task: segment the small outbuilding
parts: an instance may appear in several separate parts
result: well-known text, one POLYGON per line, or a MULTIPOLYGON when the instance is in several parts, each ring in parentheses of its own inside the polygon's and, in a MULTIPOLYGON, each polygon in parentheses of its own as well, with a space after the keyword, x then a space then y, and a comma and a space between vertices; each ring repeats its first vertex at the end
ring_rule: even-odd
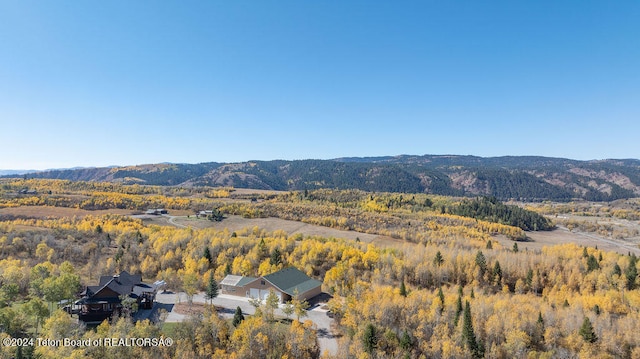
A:
POLYGON ((311 278, 301 271, 294 267, 289 267, 265 276, 258 278, 230 275, 226 276, 220 284, 222 288, 222 292, 227 294, 254 298, 265 299, 272 290, 282 303, 289 301, 294 297, 300 300, 308 300, 320 294, 321 290, 322 282, 318 280, 311 278))

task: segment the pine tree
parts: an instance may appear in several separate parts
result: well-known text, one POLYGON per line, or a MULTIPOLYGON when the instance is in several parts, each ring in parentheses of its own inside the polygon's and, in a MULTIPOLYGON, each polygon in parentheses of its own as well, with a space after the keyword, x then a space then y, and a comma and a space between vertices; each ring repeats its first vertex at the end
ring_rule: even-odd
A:
POLYGON ((526 279, 525 278, 525 282, 527 286, 527 287, 531 288, 532 282, 533 284, 533 279, 534 273, 532 269, 530 267, 527 272, 526 279))
POLYGON ((475 262, 478 267, 479 267, 481 276, 483 276, 486 272, 487 268, 486 259, 482 252, 478 251, 476 255, 475 262))
POLYGON ((475 358, 481 358, 483 355, 480 350, 480 348, 474 332, 471 313, 469 301, 466 301, 464 310, 463 319, 462 337, 467 347, 475 358))
POLYGON ((400 347, 405 350, 410 350, 413 345, 413 341, 411 337, 407 331, 405 329, 405 332, 404 330, 400 339, 400 347))
POLYGON ((272 252, 270 256, 270 264, 276 266, 282 263, 281 254, 280 250, 277 248, 275 248, 272 252))
POLYGON ((233 327, 237 327, 245 318, 242 312, 242 309, 238 306, 235 311, 232 323, 235 326, 233 327))
POLYGON ((435 256, 433 261, 434 265, 439 266, 440 266, 443 264, 444 260, 440 251, 438 251, 435 256))
POLYGON ((593 325, 592 324, 588 317, 584 317, 583 323, 579 331, 579 333, 585 341, 591 343, 595 343, 598 339, 594 331, 593 325))
POLYGON ((265 258, 269 255, 268 251, 264 238, 261 238, 261 239, 258 245, 258 252, 260 256, 260 258, 265 258))
POLYGON ((544 336, 545 326, 543 317, 541 312, 539 312, 538 318, 536 322, 534 330, 531 337, 532 341, 532 344, 541 349, 543 345, 544 341, 544 336))
POLYGON ((622 274, 621 267, 616 263, 614 266, 612 273, 612 275, 616 275, 620 276, 622 274))
POLYGON ((515 243, 514 243, 513 247, 512 251, 513 249, 513 252, 517 253, 519 250, 517 242, 515 243))
POLYGON ((459 321, 460 314, 463 312, 462 300, 462 296, 460 294, 457 299, 456 306, 456 312, 454 322, 454 326, 458 326, 457 325, 459 321))
POLYGON ((219 288, 217 283, 215 280, 213 273, 211 273, 206 290, 205 295, 206 298, 210 300, 212 305, 213 298, 214 299, 218 296, 219 292, 219 288))
POLYGON ((501 267, 499 263, 499 261, 496 261, 494 266, 492 274, 493 278, 494 279, 496 284, 498 284, 501 282, 502 278, 502 272, 501 267))
POLYGON ((370 323, 366 326, 363 336, 363 344, 364 346, 366 351, 371 354, 377 346, 377 338, 376 329, 374 325, 370 323))
POLYGON ((492 241, 490 240, 487 241, 486 249, 490 250, 493 249, 492 241))
POLYGON ((544 326, 544 320, 542 315, 540 311, 539 314, 536 324, 544 326))
POLYGON ((206 246, 203 254, 203 258, 207 259, 210 268, 213 263, 213 259, 209 248, 210 247, 206 246))
POLYGON ((626 287, 628 290, 632 290, 636 288, 636 279, 638 275, 637 269, 636 266, 636 259, 635 255, 630 257, 630 262, 628 267, 626 271, 625 270, 626 282, 626 287))
POLYGON ((587 263, 587 271, 590 272, 599 269, 599 264, 597 260, 593 254, 592 254, 588 256, 587 263))
POLYGON ((404 297, 407 297, 408 294, 404 280, 403 282, 402 280, 400 288, 400 292, 399 294, 404 297))

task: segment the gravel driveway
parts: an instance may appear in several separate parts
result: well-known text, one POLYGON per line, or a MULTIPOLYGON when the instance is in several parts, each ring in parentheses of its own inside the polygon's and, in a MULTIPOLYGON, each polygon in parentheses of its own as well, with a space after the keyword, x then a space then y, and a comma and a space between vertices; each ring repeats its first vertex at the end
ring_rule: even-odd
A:
MULTIPOLYGON (((316 325, 318 339, 321 352, 326 351, 333 356, 337 353, 338 345, 337 336, 334 335, 331 329, 334 320, 326 315, 326 310, 322 309, 320 305, 315 305, 307 311, 308 316, 302 320, 309 319, 316 325)), ((136 319, 157 318, 157 310, 164 309, 169 313, 165 322, 180 322, 185 320, 188 316, 182 314, 176 313, 172 310, 175 303, 187 303, 187 297, 185 293, 162 292, 157 294, 154 308, 150 310, 142 310, 136 315, 136 319)), ((232 318, 238 305, 244 314, 251 315, 255 314, 255 309, 249 302, 248 298, 233 296, 225 294, 221 294, 213 300, 213 304, 222 309, 218 310, 219 315, 225 318, 232 318)), ((206 303, 204 293, 199 293, 193 296, 193 303, 206 303)), ((276 316, 287 317, 280 308, 275 311, 276 316)))

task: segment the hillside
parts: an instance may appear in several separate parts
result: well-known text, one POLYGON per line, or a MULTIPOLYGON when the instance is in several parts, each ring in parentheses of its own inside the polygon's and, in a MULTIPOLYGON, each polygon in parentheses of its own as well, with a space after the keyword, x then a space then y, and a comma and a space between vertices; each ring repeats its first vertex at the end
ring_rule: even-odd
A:
POLYGON ((522 156, 512 156, 487 158, 472 156, 435 155, 415 156, 404 155, 392 157, 341 158, 332 160, 254 161, 239 163, 163 164, 108 168, 95 168, 41 172, 28 175, 33 178, 44 178, 148 184, 157 185, 208 186, 231 186, 237 188, 284 190, 308 190, 322 188, 351 189, 380 192, 403 192, 466 196, 493 196, 502 200, 511 199, 533 201, 583 199, 593 201, 606 201, 640 196, 640 160, 631 159, 617 160, 581 161, 557 158, 522 156))
MULTIPOLYGON (((256 201, 247 200, 248 191, 202 187, 167 187, 20 178, 0 180, 0 340, 0 358, 286 358, 639 358, 640 288, 637 238, 613 239, 614 233, 590 237, 590 246, 568 230, 560 229, 566 241, 528 239, 524 242, 509 241, 535 234, 536 239, 556 231, 538 232, 550 223, 535 212, 487 198, 467 199, 421 194, 375 193, 352 190, 319 190, 273 193, 251 191, 256 201), (121 278, 123 271, 141 276, 146 283, 164 280, 166 292, 157 293, 155 311, 142 310, 133 295, 112 304, 122 309, 93 329, 79 322, 75 314, 56 309, 56 302, 77 300, 105 276, 121 278), (275 293, 261 302, 245 299, 246 292, 226 293, 215 285, 229 276, 262 277, 293 266, 321 283, 323 294, 305 301, 295 300, 280 306, 275 293), (155 338, 166 340, 167 345, 110 345, 118 339, 155 338), (193 216, 204 208, 213 208, 224 214, 220 222, 208 216, 193 216), (139 215, 145 208, 168 208, 170 215, 139 215), (621 253, 609 252, 606 246, 613 243, 629 247, 621 253), (67 338, 78 345, 55 345, 57 338, 67 338), (55 341, 43 346, 39 338, 55 341), (28 187, 33 194, 18 193, 28 187)), ((640 218, 640 200, 634 199, 614 206, 589 203, 531 205, 561 221, 568 213, 613 216, 618 220, 640 218)), ((564 225, 588 226, 568 218, 564 225)))

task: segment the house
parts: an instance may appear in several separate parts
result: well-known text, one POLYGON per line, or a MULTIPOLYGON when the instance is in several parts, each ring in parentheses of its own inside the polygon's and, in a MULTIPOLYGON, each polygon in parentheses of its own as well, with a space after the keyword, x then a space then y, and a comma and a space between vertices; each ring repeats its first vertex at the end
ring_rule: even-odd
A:
POLYGON ((159 215, 168 214, 168 212, 166 209, 160 208, 158 209, 148 209, 145 213, 145 214, 150 215, 159 215))
POLYGON ((118 313, 122 308, 121 302, 123 297, 127 297, 136 299, 139 308, 146 309, 152 308, 157 290, 161 285, 159 281, 151 285, 143 283, 140 274, 132 275, 125 271, 119 274, 111 276, 101 276, 98 285, 94 286, 87 286, 85 290, 82 294, 82 298, 74 304, 80 307, 78 313, 80 321, 89 322, 100 322, 118 313))
POLYGON ((275 293, 281 303, 289 301, 297 295, 296 299, 303 300, 308 300, 320 294, 321 290, 322 282, 311 278, 301 271, 294 267, 290 267, 259 278, 236 276, 238 275, 228 275, 220 282, 223 293, 233 295, 265 299, 271 290, 275 293))
POLYGON ((37 191, 33 189, 23 188, 18 192, 19 194, 28 195, 37 195, 37 191))

